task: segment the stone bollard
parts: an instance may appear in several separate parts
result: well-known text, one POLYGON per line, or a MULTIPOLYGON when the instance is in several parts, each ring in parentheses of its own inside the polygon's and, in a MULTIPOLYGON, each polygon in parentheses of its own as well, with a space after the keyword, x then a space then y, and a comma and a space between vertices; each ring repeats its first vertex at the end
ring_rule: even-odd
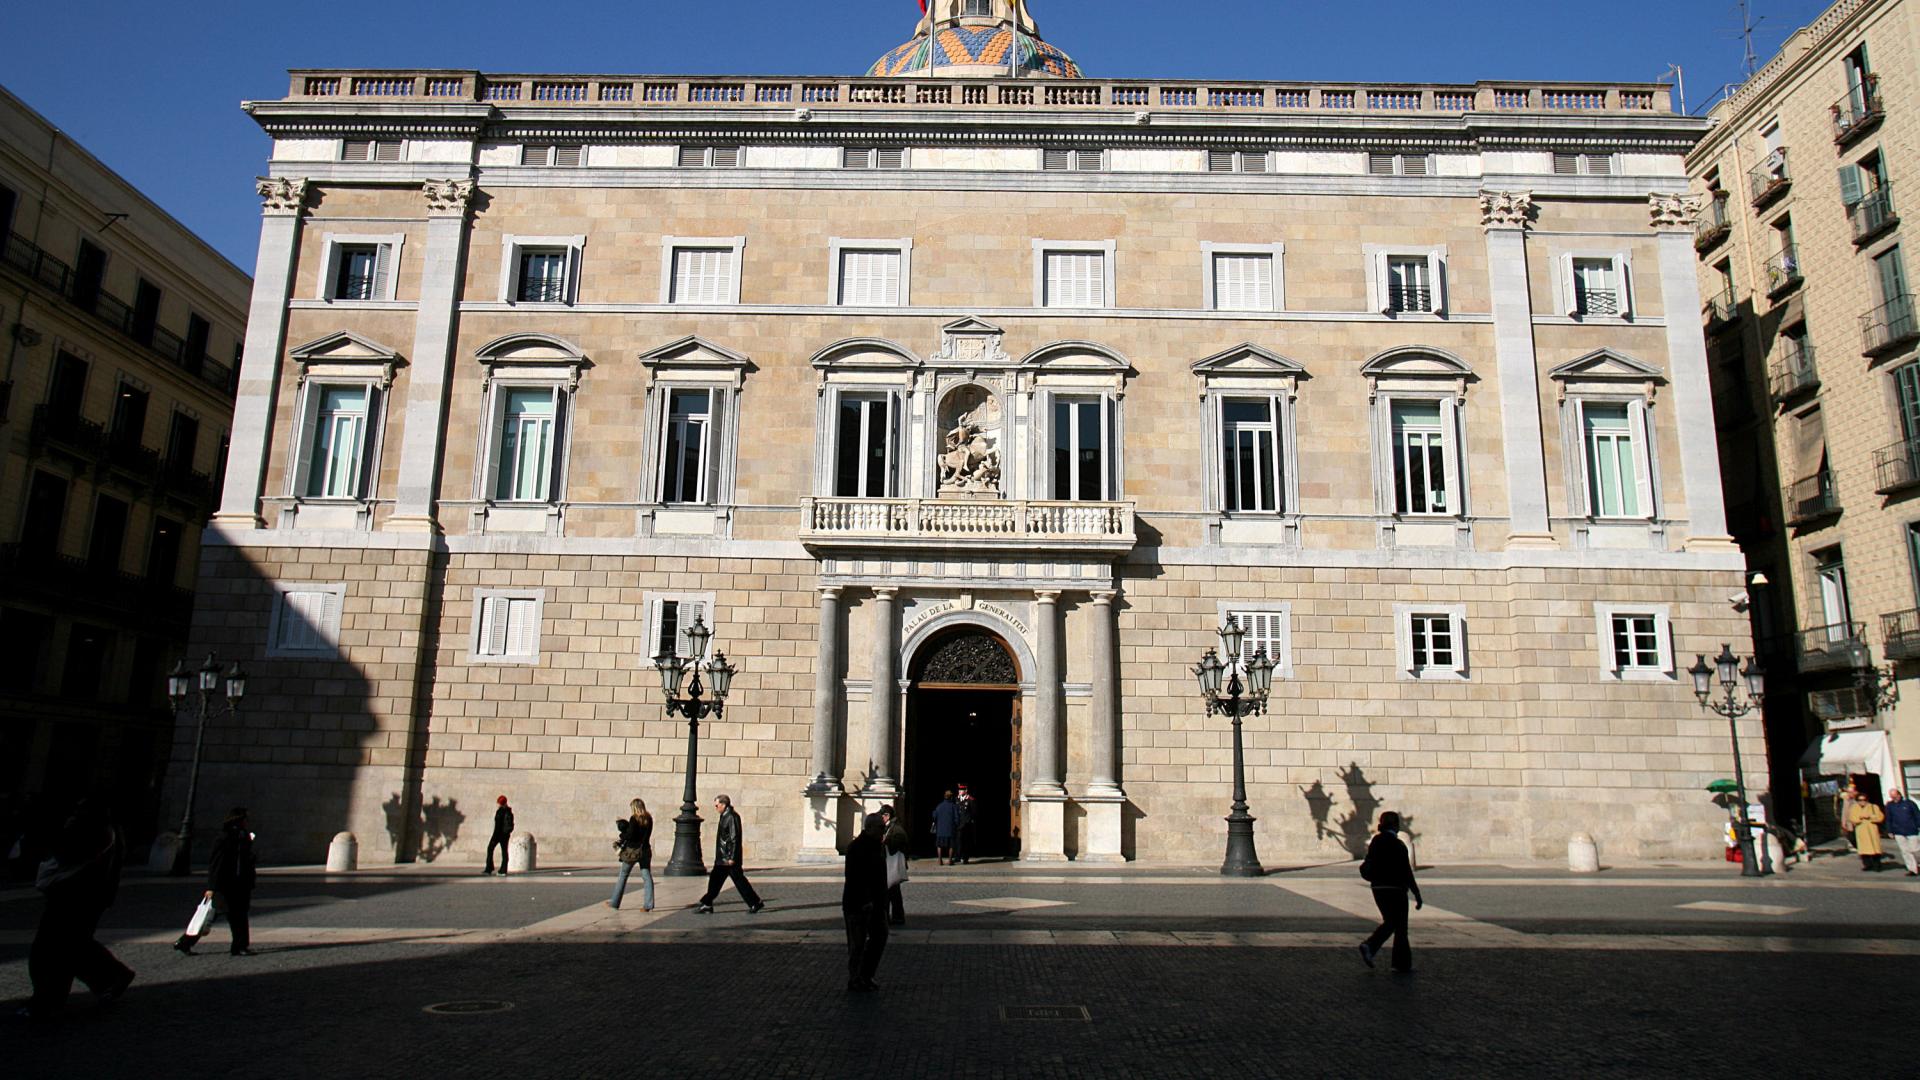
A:
POLYGON ((352 833, 343 831, 333 838, 329 846, 326 861, 326 871, 331 872, 349 872, 357 869, 357 841, 352 833))
POLYGON ((508 863, 507 869, 514 873, 530 872, 537 868, 537 842, 532 834, 524 832, 516 832, 512 837, 509 844, 508 863))
POLYGON ((1767 854, 1770 860, 1770 869, 1776 873, 1785 873, 1787 869, 1786 852, 1781 839, 1769 828, 1764 834, 1767 854))
POLYGON ((1403 831, 1397 834, 1407 852, 1410 867, 1418 871, 1419 865, 1415 842, 1409 834, 1403 831))
POLYGON ((1600 869, 1596 842, 1590 835, 1583 833, 1576 833, 1569 839, 1567 848, 1569 871, 1576 873, 1595 873, 1600 869))
POLYGON ((180 846, 180 836, 172 832, 162 832, 155 839, 149 852, 148 869, 151 873, 170 874, 180 846))

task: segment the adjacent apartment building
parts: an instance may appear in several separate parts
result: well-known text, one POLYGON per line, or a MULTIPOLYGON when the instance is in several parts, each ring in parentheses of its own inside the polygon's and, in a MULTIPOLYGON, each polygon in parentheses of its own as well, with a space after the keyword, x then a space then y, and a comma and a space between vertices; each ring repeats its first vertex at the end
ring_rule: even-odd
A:
POLYGON ((0 796, 39 795, 53 808, 85 792, 112 792, 135 830, 152 820, 172 742, 164 676, 185 650, 203 526, 212 511, 232 409, 234 374, 250 288, 248 277, 30 107, 0 88, 0 452, 0 796))
MULTIPOLYGON (((1696 227, 1706 326, 1718 399, 1731 526, 1764 584, 1753 590, 1755 632, 1775 679, 1767 709, 1776 787, 1785 799, 1799 776, 1871 775, 1882 789, 1920 782, 1920 704, 1911 663, 1920 657, 1920 355, 1920 324, 1905 264, 1915 256, 1901 215, 1904 186, 1920 167, 1920 72, 1914 64, 1915 5, 1900 0, 1842 0, 1790 37, 1776 57, 1708 114, 1713 126, 1687 160, 1703 210, 1696 227)), ((1832 810, 1830 799, 1808 799, 1810 819, 1832 810)))
MULTIPOLYGON (((1579 831, 1621 856, 1717 856, 1725 819, 1704 788, 1733 769, 1727 724, 1699 711, 1683 669, 1695 653, 1747 648, 1741 559, 1724 522, 1684 158, 1707 125, 1674 113, 1663 85, 1517 82, 1417 86, 1091 78, 1009 0, 937 0, 910 38, 855 78, 296 70, 286 96, 246 105, 273 141, 232 456, 204 565, 195 647, 243 659, 254 675, 242 719, 210 732, 202 791, 253 807, 279 858, 313 860, 340 828, 378 859, 480 854, 494 797, 507 792, 546 857, 602 858, 609 818, 636 795, 671 815, 688 765, 689 724, 665 712, 655 657, 690 652, 696 622, 738 668, 722 715, 698 728, 699 803, 725 791, 745 815, 755 861, 832 858, 864 806, 901 801, 916 822, 955 783, 973 788, 981 851, 1038 860, 1216 860, 1233 773, 1229 724, 1204 713, 1192 670, 1229 614, 1278 665, 1268 712, 1246 721, 1249 795, 1270 860, 1356 852, 1383 805, 1410 815, 1423 852, 1450 857, 1556 857, 1579 831)), ((1743 721, 1751 776, 1763 775, 1759 724, 1743 721)))

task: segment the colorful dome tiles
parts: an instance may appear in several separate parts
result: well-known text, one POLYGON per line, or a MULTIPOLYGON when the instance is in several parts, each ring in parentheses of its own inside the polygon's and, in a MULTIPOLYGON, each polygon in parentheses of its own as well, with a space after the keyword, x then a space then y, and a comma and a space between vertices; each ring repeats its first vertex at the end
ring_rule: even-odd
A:
MULTIPOLYGON (((1009 50, 1018 49, 1017 69, 1022 73, 1069 79, 1082 78, 1082 72, 1068 56, 1051 44, 1002 25, 978 29, 956 26, 944 28, 934 37, 941 52, 937 64, 941 66, 1007 66, 1009 50)), ((883 55, 867 72, 868 77, 888 77, 923 72, 928 69, 928 45, 926 37, 917 37, 883 55)))

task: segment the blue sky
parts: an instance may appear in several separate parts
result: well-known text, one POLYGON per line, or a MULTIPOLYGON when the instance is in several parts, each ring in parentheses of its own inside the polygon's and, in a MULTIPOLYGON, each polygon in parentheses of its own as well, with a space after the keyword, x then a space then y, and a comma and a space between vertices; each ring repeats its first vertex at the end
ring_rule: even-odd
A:
MULTIPOLYGON (((19 1, 0 21, 0 82, 250 272, 259 219, 250 179, 263 171, 268 141, 237 108, 242 99, 282 97, 287 67, 439 67, 521 72, 855 74, 907 36, 919 14, 915 0, 844 0, 806 3, 752 0, 692 4, 478 0, 442 2, 338 0, 323 4, 100 0, 19 1)), ((1480 78, 1652 81, 1674 62, 1685 68, 1689 108, 1697 109, 1742 72, 1734 0, 1548 0, 1525 6, 1508 0, 1213 0, 1208 4, 1088 0, 1030 0, 1042 32, 1096 77, 1472 82, 1480 78)), ((1755 0, 1762 63, 1792 29, 1810 21, 1830 0, 1755 0)))

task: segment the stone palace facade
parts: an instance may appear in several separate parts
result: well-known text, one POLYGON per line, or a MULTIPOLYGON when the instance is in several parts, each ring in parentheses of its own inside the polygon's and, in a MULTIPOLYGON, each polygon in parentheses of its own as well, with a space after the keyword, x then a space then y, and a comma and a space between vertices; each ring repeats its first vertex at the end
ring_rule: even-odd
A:
MULTIPOLYGON (((1427 857, 1554 857, 1582 830, 1615 857, 1714 856, 1725 817, 1702 789, 1732 768, 1726 723, 1698 710, 1683 670, 1695 653, 1746 647, 1741 561, 1724 524, 1684 160, 1704 124, 1674 113, 1661 85, 1370 85, 1090 79, 1007 0, 935 0, 933 18, 864 77, 679 77, 296 70, 287 97, 246 106, 274 141, 230 465, 204 566, 196 638, 254 673, 242 715, 209 731, 201 789, 249 806, 281 859, 312 861, 343 828, 374 858, 480 854, 494 795, 507 792, 547 858, 605 858, 613 819, 638 794, 665 820, 679 803, 689 728, 665 712, 653 660, 698 618, 739 669, 724 716, 700 727, 699 798, 726 791, 744 812, 753 862, 832 857, 864 805, 903 800, 919 834, 941 789, 966 781, 980 800, 979 849, 1038 860, 1209 862, 1219 857, 1232 777, 1229 725, 1204 714, 1191 670, 1230 613, 1278 663, 1270 710, 1246 724, 1250 797, 1267 860, 1342 858, 1382 806, 1402 810, 1427 857)), ((1756 721, 1743 730, 1751 777, 1765 775, 1756 721)))

